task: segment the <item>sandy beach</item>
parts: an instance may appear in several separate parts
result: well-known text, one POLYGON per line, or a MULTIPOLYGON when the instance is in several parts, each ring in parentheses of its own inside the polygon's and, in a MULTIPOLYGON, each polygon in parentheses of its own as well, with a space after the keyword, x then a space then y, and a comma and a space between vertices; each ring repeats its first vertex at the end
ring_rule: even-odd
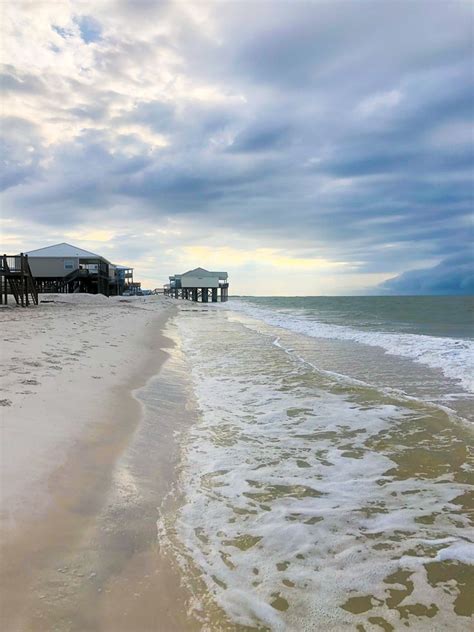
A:
MULTIPOLYGON (((2 629, 12 632, 216 632, 379 629, 461 630, 472 621, 472 491, 470 396, 463 386, 471 343, 469 339, 397 333, 398 356, 391 349, 394 333, 368 332, 303 318, 283 300, 283 311, 255 307, 265 299, 235 300, 229 305, 205 305, 161 297, 111 298, 75 294, 47 296, 37 309, 2 308, 1 477, 1 543, 2 629), (417 344, 419 363, 403 355, 404 343, 417 344), (364 335, 363 342, 347 339, 348 334, 364 335)), ((426 300, 401 305, 415 324, 426 300)), ((444 308, 438 299, 436 313, 444 308)), ((384 307, 393 313, 393 302, 384 307)))
POLYGON ((27 310, 7 307, 0 312, 2 323, 1 459, 2 593, 2 626, 4 630, 118 630, 181 629, 178 612, 156 605, 172 591, 174 603, 179 604, 179 587, 163 564, 157 563, 156 538, 156 504, 168 489, 174 459, 171 434, 160 428, 159 446, 155 446, 157 467, 147 481, 153 491, 153 500, 140 496, 140 506, 132 503, 118 462, 126 447, 139 436, 138 427, 144 416, 142 405, 134 395, 161 367, 171 343, 162 334, 162 327, 175 308, 165 298, 110 298, 88 295, 43 295, 39 308, 27 310), (131 577, 135 579, 133 589, 128 585, 131 577))
POLYGON ((472 243, 473 3, 464 1, 152 0, 2 0, 1 7, 2 92, 0 186, 0 632, 474 632, 474 272, 472 243))

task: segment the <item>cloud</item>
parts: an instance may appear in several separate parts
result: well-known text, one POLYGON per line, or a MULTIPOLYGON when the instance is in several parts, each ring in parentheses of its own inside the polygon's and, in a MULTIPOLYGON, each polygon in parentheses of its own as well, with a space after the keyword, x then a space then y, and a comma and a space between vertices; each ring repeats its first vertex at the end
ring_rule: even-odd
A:
POLYGON ((372 95, 362 100, 362 101, 357 108, 360 113, 365 116, 371 116, 381 111, 396 107, 402 99, 402 94, 397 90, 392 90, 388 92, 372 95))
POLYGON ((0 191, 29 181, 33 181, 41 176, 40 162, 43 150, 36 125, 30 121, 17 117, 12 116, 0 118, 1 137, 0 142, 0 153, 2 157, 0 176, 0 191))
POLYGON ((351 282, 366 288, 364 277, 375 282, 447 259, 458 249, 467 247, 466 221, 472 211, 472 23, 467 5, 453 4, 399 3, 366 2, 363 10, 350 4, 253 2, 251 20, 247 3, 138 2, 129 0, 75 3, 68 0, 59 3, 11 3, 6 7, 3 81, 4 147, 2 214, 48 239, 54 230, 90 235, 91 226, 106 231, 123 250, 120 259, 134 258, 140 246, 156 263, 156 281, 182 264, 172 236, 154 232, 171 224, 179 231, 182 247, 223 245, 235 250, 261 249, 252 266, 266 274, 262 253, 277 253, 290 272, 292 260, 341 262, 335 287, 347 292, 351 282))
POLYGON ((40 77, 34 75, 27 72, 18 71, 12 64, 5 64, 3 67, 3 71, 0 75, 0 84, 2 93, 12 95, 10 94, 20 93, 41 94, 45 89, 44 84, 40 77))
POLYGON ((281 149, 286 145, 289 137, 289 126, 278 124, 270 126, 260 124, 253 127, 247 127, 242 133, 238 134, 228 149, 234 152, 258 152, 270 150, 281 149))
POLYGON ((381 291, 393 294, 407 294, 474 295, 474 251, 448 257, 432 268, 407 271, 396 277, 383 282, 379 287, 381 291))

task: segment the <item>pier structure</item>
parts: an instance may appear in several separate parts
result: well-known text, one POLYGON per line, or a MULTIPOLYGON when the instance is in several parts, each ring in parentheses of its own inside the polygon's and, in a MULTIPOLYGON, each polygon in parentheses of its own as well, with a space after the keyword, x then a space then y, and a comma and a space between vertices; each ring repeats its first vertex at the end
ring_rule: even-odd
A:
POLYGON ((229 285, 227 272, 209 271, 202 268, 197 268, 181 274, 176 274, 169 277, 170 282, 164 286, 163 294, 176 298, 206 303, 211 302, 226 302, 228 299, 228 291, 229 285))

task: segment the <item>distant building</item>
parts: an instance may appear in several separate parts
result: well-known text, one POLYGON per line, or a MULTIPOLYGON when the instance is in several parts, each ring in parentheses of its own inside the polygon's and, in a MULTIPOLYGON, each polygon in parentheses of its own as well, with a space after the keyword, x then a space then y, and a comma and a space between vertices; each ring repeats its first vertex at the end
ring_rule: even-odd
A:
POLYGON ((182 298, 197 301, 200 299, 204 302, 208 302, 210 292, 212 302, 217 302, 218 298, 218 293, 220 289, 221 302, 228 301, 228 272, 209 271, 199 267, 184 273, 173 275, 169 277, 170 283, 165 285, 163 292, 176 298, 182 298))
POLYGON ((60 292, 69 293, 76 292, 99 293, 106 295, 122 294, 133 281, 133 268, 125 266, 115 265, 102 256, 66 243, 61 243, 27 252, 29 262, 38 292, 60 292))
POLYGON ((128 290, 135 285, 136 285, 133 280, 133 268, 127 266, 119 265, 112 265, 113 270, 111 273, 111 279, 113 274, 113 277, 115 282, 116 292, 114 294, 122 295, 124 291, 128 290))

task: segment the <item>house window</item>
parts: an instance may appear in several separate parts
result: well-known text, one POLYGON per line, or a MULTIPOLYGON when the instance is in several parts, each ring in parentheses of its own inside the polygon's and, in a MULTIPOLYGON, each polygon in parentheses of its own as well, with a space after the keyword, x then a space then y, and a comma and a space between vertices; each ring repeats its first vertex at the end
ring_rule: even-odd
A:
POLYGON ((74 268, 74 260, 64 260, 64 269, 70 271, 72 271, 74 268))

